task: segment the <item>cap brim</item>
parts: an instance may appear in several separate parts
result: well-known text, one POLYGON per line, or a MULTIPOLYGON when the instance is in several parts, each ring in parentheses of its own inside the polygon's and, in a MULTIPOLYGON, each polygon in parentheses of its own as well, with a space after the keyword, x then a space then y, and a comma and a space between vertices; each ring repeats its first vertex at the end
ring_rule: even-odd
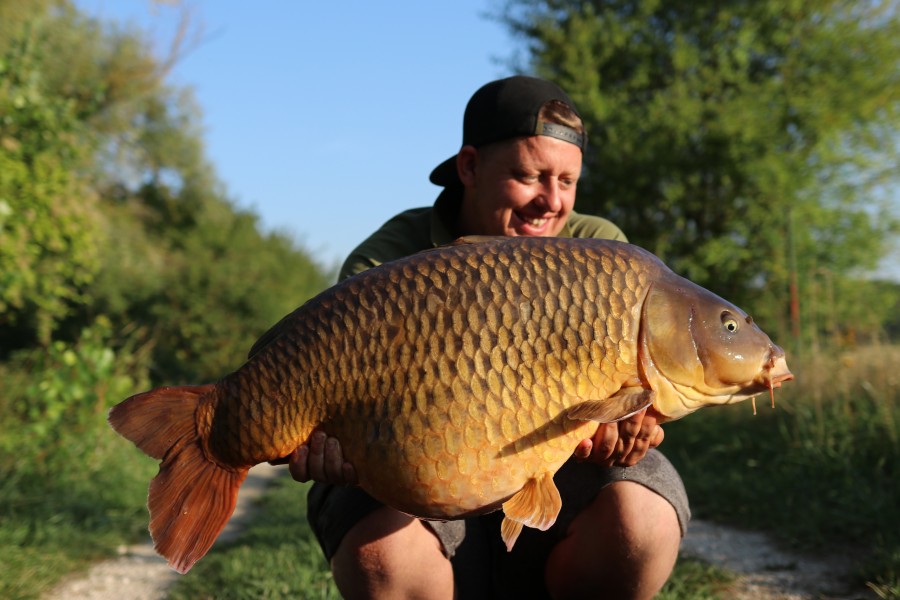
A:
POLYGON ((456 167, 456 162, 457 156, 456 155, 446 160, 436 167, 431 173, 429 178, 432 183, 439 186, 448 187, 461 184, 456 167))

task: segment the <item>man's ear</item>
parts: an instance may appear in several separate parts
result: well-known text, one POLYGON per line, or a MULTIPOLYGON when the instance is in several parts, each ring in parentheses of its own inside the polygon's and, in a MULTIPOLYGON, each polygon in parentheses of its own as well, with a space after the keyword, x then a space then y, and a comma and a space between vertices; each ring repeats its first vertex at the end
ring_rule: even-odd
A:
POLYGON ((465 187, 474 186, 479 157, 477 149, 469 144, 461 148, 458 153, 456 159, 456 166, 459 178, 465 187))

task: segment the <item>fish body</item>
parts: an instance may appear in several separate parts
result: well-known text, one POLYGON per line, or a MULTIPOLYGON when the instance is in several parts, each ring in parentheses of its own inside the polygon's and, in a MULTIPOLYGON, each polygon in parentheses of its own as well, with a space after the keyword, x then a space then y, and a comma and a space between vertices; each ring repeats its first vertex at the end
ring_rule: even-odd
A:
POLYGON ((571 455, 578 442, 593 435, 599 423, 620 420, 652 404, 666 418, 677 419, 702 406, 739 401, 779 385, 791 376, 782 353, 742 310, 673 273, 653 255, 633 245, 604 240, 549 238, 472 238, 382 265, 338 283, 285 317, 255 344, 246 363, 214 385, 153 390, 126 400, 111 411, 110 422, 117 431, 163 463, 150 491, 151 530, 159 552, 184 573, 206 552, 231 514, 239 485, 252 465, 284 458, 318 429, 339 439, 345 459, 355 466, 362 487, 385 504, 421 518, 450 519, 504 509, 503 536, 510 548, 524 525, 544 529, 553 524, 561 504, 552 476, 571 455))

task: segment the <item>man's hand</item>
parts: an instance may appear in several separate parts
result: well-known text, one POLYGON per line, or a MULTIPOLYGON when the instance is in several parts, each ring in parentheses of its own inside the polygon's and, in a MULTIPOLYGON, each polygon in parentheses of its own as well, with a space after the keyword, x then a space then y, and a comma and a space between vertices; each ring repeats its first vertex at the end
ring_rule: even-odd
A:
POLYGON ((327 437, 324 432, 316 431, 310 437, 308 445, 302 445, 293 451, 288 458, 289 470, 294 480, 301 482, 306 482, 311 480, 336 485, 355 485, 359 483, 354 467, 348 462, 344 461, 338 439, 331 437, 327 437))
POLYGON ((601 424, 593 438, 582 440, 576 448, 574 454, 577 459, 588 460, 603 467, 620 466, 632 466, 642 459, 649 449, 659 446, 664 438, 664 433, 659 424, 663 417, 653 407, 649 407, 619 422, 601 424))

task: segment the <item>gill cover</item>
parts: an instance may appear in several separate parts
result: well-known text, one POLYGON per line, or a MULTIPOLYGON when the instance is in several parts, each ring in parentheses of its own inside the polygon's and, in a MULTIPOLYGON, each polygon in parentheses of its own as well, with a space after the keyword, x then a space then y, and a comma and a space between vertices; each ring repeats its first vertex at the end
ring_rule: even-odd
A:
POLYGON ((653 283, 645 300, 641 322, 641 360, 645 376, 657 394, 656 409, 671 419, 679 418, 705 405, 731 403, 751 397, 766 389, 764 382, 773 354, 780 351, 741 309, 710 292, 676 275, 672 274, 653 283))

